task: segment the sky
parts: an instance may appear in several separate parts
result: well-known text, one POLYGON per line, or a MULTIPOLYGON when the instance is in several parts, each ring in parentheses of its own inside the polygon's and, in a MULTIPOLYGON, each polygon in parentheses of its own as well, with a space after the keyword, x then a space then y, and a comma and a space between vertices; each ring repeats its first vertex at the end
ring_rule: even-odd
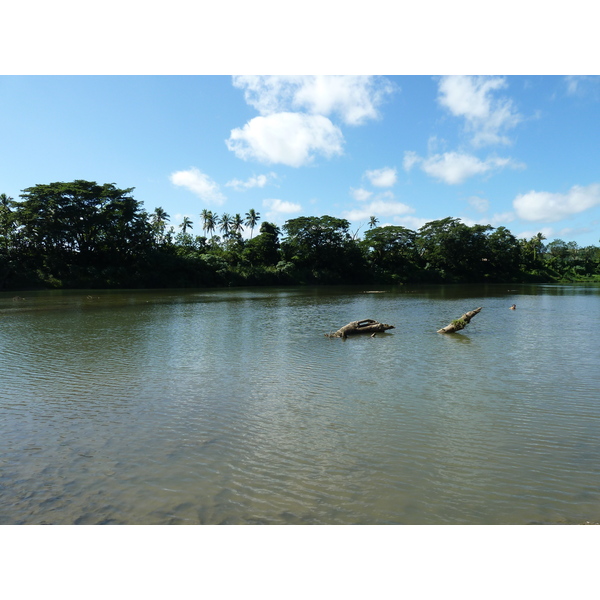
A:
POLYGON ((549 240, 576 241, 579 245, 600 244, 600 91, 595 24, 588 0, 572 0, 568 10, 539 10, 537 4, 506 0, 499 6, 467 0, 452 3, 430 0, 400 7, 390 0, 374 0, 367 6, 333 0, 305 0, 301 10, 270 0, 247 3, 231 0, 200 7, 190 0, 174 0, 142 12, 133 0, 109 0, 74 11, 72 2, 57 0, 51 6, 44 2, 14 3, 6 7, 0 59, 0 191, 18 200, 23 189, 39 184, 83 179, 130 188, 149 213, 162 206, 177 231, 185 215, 193 221, 193 234, 202 234, 200 211, 245 215, 252 207, 262 219, 281 226, 294 217, 331 215, 349 220, 352 234, 363 235, 373 215, 380 225, 400 225, 415 230, 432 220, 453 217, 468 223, 508 227, 516 236, 528 238, 540 232, 549 240))
POLYGON ((417 231, 426 222, 451 216, 464 222, 505 226, 518 237, 530 237, 541 231, 549 241, 557 238, 585 245, 600 243, 600 76, 410 75, 406 76, 318 75, 267 76, 191 75, 179 76, 11 75, 0 77, 0 191, 17 199, 23 189, 37 184, 82 179, 129 188, 149 213, 160 206, 170 215, 170 223, 177 231, 185 215, 193 221, 193 234, 202 234, 201 209, 233 215, 255 209, 262 219, 280 225, 295 217, 329 215, 350 220, 352 233, 364 234, 373 215, 381 225, 400 225, 417 231))

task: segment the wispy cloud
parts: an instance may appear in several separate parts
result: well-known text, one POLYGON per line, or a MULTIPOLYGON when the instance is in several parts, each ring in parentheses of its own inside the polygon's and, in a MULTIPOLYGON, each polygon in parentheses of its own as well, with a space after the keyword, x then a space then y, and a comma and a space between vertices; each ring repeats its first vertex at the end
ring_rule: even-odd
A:
POLYGON ((515 233, 515 237, 519 239, 526 239, 528 240, 535 236, 541 232, 546 239, 551 239, 554 235, 554 229, 550 227, 544 227, 542 228, 537 228, 535 229, 522 231, 516 234, 515 233))
POLYGON ((222 205, 227 198, 220 192, 219 185, 206 174, 202 172, 196 167, 191 167, 191 169, 175 172, 170 175, 170 180, 174 185, 186 188, 199 197, 203 201, 217 205, 222 205))
POLYGON ((237 179, 231 180, 224 185, 233 188, 238 191, 244 191, 253 188, 263 188, 268 183, 269 179, 276 179, 276 174, 271 172, 267 175, 263 174, 251 177, 245 181, 237 179))
POLYGON ((450 185, 460 184, 471 177, 507 168, 520 169, 526 166, 509 158, 489 157, 483 161, 473 155, 457 152, 449 152, 442 154, 437 154, 424 158, 419 157, 414 151, 407 151, 404 157, 404 168, 408 171, 418 165, 420 169, 430 176, 450 185))
POLYGON ((568 96, 589 97, 595 100, 600 99, 600 76, 596 75, 591 75, 587 76, 566 76, 565 80, 568 96))
POLYGON ((556 222, 594 207, 600 205, 600 184, 595 183, 584 187, 575 185, 566 193, 537 192, 533 191, 517 196, 513 202, 514 209, 520 218, 528 221, 549 222, 556 222))
POLYGON ((374 200, 367 205, 345 212, 343 217, 351 221, 358 221, 366 219, 373 215, 379 218, 388 217, 394 217, 414 213, 415 209, 403 203, 383 198, 379 198, 374 200))
POLYGON ((438 90, 438 102, 455 116, 464 118, 466 122, 466 128, 472 135, 472 143, 476 146, 481 146, 495 144, 507 144, 511 141, 504 133, 521 122, 522 118, 515 108, 511 99, 506 97, 496 97, 497 92, 507 87, 506 79, 499 77, 468 76, 446 76, 439 79, 438 90))
POLYGON ((489 200, 487 199, 476 196, 473 196, 467 199, 468 202, 477 212, 484 213, 489 209, 489 200))

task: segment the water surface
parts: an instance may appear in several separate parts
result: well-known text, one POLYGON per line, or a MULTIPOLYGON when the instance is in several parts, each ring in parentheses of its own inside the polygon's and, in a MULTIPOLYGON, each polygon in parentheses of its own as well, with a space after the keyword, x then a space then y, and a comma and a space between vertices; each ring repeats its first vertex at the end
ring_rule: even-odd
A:
POLYGON ((502 285, 380 288, 262 288, 190 291, 46 292, 0 295, 0 523, 239 524, 492 524, 600 522, 600 343, 600 287, 502 285), (394 324, 396 329, 372 338, 328 339, 324 334, 363 317, 394 324), (484 308, 462 333, 440 336, 435 331, 478 305, 484 308))

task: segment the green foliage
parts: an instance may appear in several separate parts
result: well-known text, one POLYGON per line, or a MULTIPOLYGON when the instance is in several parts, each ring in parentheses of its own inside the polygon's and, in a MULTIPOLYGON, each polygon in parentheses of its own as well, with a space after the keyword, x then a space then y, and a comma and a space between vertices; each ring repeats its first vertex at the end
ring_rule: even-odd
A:
MULTIPOLYGON (((193 221, 186 216, 178 228, 168 227, 169 215, 159 206, 149 215, 132 195, 134 188, 119 189, 114 185, 79 180, 32 186, 24 190, 18 202, 0 193, 0 289, 22 289, 30 287, 190 287, 244 285, 320 284, 436 282, 600 281, 600 248, 593 246, 581 248, 575 243, 555 240, 545 245, 541 232, 529 240, 518 240, 506 227, 493 228, 489 225, 467 225, 451 217, 427 223, 416 232, 400 226, 377 226, 379 220, 373 215, 362 240, 350 235, 348 220, 329 216, 304 216, 289 220, 282 227, 284 237, 275 223, 263 222, 257 235, 253 235, 261 216, 252 208, 244 215, 218 215, 204 208, 200 214, 203 235, 193 235, 193 221), (243 239, 244 226, 250 228, 250 239, 243 239)), ((467 323, 458 319, 452 323, 461 330, 467 323)))

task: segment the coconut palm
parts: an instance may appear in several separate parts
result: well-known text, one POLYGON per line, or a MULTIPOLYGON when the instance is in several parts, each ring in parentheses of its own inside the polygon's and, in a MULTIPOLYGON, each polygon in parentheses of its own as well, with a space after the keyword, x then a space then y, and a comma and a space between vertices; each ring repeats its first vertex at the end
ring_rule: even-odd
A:
POLYGON ((228 213, 224 213, 219 220, 220 229, 223 233, 225 238, 229 237, 232 224, 232 218, 228 213))
POLYGON ((251 239, 253 235, 253 230, 257 225, 260 218, 260 213, 256 212, 252 207, 245 215, 246 219, 245 224, 246 226, 250 227, 251 231, 251 239))
POLYGON ((4 207, 5 208, 9 208, 12 204, 13 198, 8 196, 4 193, 0 194, 0 206, 4 207))
POLYGON ((203 209, 200 214, 200 216, 202 220, 202 228, 205 233, 208 233, 210 217, 212 216, 212 212, 206 209, 203 209))
POLYGON ((375 228, 379 221, 375 216, 370 216, 369 221, 369 229, 375 228))
POLYGON ((231 225, 231 229, 234 234, 236 234, 240 235, 243 230, 243 225, 244 223, 242 218, 238 212, 233 218, 232 221, 231 225))
POLYGON ((151 217, 152 221, 152 225, 158 242, 162 241, 164 238, 164 234, 166 223, 170 217, 162 207, 156 207, 151 217))
POLYGON ((184 216, 183 222, 182 222, 180 226, 182 230, 182 233, 185 234, 188 228, 193 229, 192 225, 194 224, 188 216, 184 216))
POLYGON ((218 217, 213 212, 209 210, 210 211, 202 210, 201 216, 204 220, 203 224, 203 228, 211 237, 215 230, 218 223, 218 217))

